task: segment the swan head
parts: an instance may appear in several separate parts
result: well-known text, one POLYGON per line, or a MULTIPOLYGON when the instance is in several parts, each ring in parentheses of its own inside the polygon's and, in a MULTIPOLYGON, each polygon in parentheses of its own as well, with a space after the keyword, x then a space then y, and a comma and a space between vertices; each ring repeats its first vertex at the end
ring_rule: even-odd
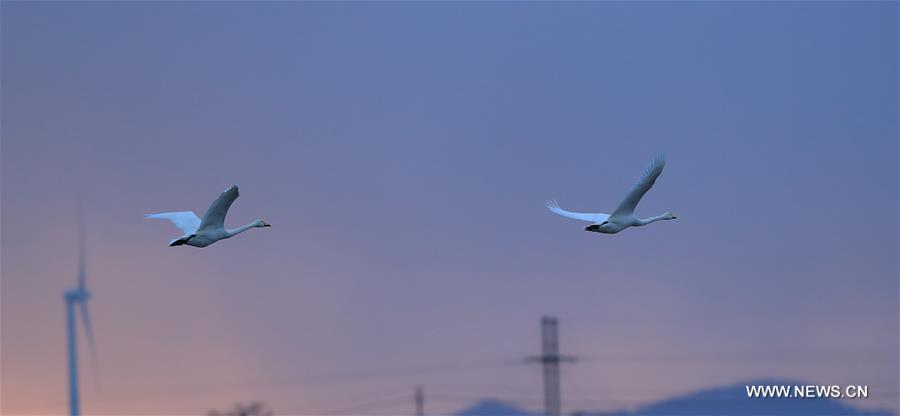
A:
POLYGON ((256 220, 254 224, 255 227, 271 227, 271 225, 262 220, 256 220))
POLYGON ((613 234, 619 230, 615 230, 608 221, 604 221, 601 223, 596 223, 589 225, 584 228, 585 231, 596 232, 600 233, 613 234))
POLYGON ((668 219, 675 219, 677 218, 674 214, 670 212, 666 212, 664 215, 665 218, 668 219))

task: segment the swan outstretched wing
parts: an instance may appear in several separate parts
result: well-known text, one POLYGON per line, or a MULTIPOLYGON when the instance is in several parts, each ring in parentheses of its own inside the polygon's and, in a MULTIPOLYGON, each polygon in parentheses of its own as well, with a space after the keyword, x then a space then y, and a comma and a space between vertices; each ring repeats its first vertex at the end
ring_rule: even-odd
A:
POLYGON ((611 215, 612 216, 633 215, 635 207, 648 190, 652 187, 664 168, 665 164, 665 155, 661 153, 651 161, 650 165, 644 171, 639 180, 628 193, 625 198, 611 215))
POLYGON ((546 201, 546 207, 555 214, 579 220, 597 223, 601 223, 607 220, 608 216, 607 214, 599 213, 582 213, 567 211, 560 207, 556 200, 546 201))
POLYGON ((225 217, 231 205, 239 195, 238 187, 233 185, 221 193, 221 194, 211 205, 205 214, 202 221, 199 226, 199 229, 211 229, 224 228, 224 223, 225 217))
POLYGON ((193 234, 200 228, 201 221, 193 211, 185 211, 183 212, 168 212, 153 214, 146 214, 144 218, 151 219, 162 219, 169 220, 181 230, 185 234, 193 234))

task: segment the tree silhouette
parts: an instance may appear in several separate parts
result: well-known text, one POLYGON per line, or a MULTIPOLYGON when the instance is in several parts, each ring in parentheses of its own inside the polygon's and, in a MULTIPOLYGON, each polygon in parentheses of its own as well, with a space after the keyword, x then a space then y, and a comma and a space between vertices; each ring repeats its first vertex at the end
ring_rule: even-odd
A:
POLYGON ((258 401, 254 401, 247 405, 245 405, 238 403, 233 406, 232 409, 224 411, 211 410, 206 414, 209 416, 274 416, 274 412, 267 408, 263 403, 258 401))

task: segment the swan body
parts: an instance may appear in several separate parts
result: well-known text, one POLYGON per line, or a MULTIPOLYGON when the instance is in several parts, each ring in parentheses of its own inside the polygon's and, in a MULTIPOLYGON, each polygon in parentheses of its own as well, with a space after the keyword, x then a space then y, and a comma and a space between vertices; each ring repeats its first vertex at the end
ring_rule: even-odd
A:
POLYGON ((646 225, 656 221, 676 219, 676 216, 669 212, 654 217, 640 218, 634 214, 634 210, 640 200, 653 185, 665 166, 665 156, 661 154, 654 159, 640 177, 638 183, 634 185, 620 204, 611 214, 597 213, 582 213, 567 211, 561 208, 555 200, 548 201, 546 205, 549 210, 559 215, 583 221, 592 222, 583 229, 587 231, 609 234, 615 234, 629 227, 646 225))
POLYGON ((224 220, 228 210, 239 194, 238 186, 234 185, 227 189, 214 201, 206 212, 202 220, 192 211, 174 212, 168 212, 153 214, 145 214, 146 219, 162 219, 169 220, 184 233, 181 237, 175 239, 168 243, 170 247, 185 245, 203 248, 220 240, 232 237, 251 228, 262 227, 271 227, 266 221, 257 220, 249 224, 233 229, 224 228, 224 220))

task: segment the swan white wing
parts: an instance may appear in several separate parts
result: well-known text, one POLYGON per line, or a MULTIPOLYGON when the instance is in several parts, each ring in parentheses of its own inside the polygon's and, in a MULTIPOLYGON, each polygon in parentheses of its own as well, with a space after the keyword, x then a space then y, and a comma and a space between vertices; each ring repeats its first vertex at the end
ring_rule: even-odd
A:
POLYGON ((183 212, 168 212, 153 214, 145 214, 145 218, 150 219, 162 219, 169 220, 181 230, 185 234, 193 234, 198 230, 201 223, 200 219, 193 211, 185 211, 183 212))
POLYGON ((205 214, 199 226, 199 229, 215 229, 224 228, 224 223, 225 217, 230 207, 239 195, 238 187, 233 185, 220 194, 220 195, 211 205, 205 214))
POLYGON ((579 220, 597 223, 601 223, 607 220, 608 216, 607 214, 599 213, 582 213, 567 211, 560 207, 556 200, 547 201, 546 203, 547 208, 554 213, 563 216, 579 220))
POLYGON ((637 184, 633 186, 624 199, 611 215, 612 217, 621 216, 628 216, 632 215, 638 203, 648 190, 652 187, 664 168, 665 164, 665 155, 661 153, 657 157, 652 160, 650 164, 645 170, 641 176, 637 184))

